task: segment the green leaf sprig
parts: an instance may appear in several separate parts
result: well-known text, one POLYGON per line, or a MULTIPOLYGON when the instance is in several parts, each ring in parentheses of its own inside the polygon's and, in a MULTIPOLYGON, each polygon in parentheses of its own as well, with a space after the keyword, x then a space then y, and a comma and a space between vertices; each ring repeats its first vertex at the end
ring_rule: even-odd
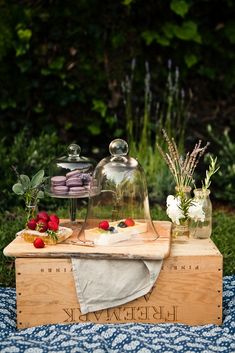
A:
MULTIPOLYGON (((30 180, 29 176, 23 174, 19 174, 16 168, 14 166, 13 169, 15 172, 17 176, 17 183, 13 185, 12 189, 14 193, 20 196, 22 196, 25 202, 26 208, 27 210, 27 206, 35 206, 36 208, 38 201, 44 197, 44 188, 47 177, 44 176, 45 173, 44 170, 39 170, 30 180)), ((29 212, 27 218, 27 220, 32 216, 29 212)))
POLYGON ((57 240, 59 239, 57 233, 55 231, 51 230, 48 229, 47 232, 50 237, 55 241, 59 241, 57 240))
POLYGON ((219 170, 220 166, 217 165, 217 157, 213 158, 214 157, 210 156, 210 161, 209 168, 206 172, 206 176, 204 180, 203 182, 202 180, 202 190, 205 191, 210 188, 211 182, 211 177, 219 170))

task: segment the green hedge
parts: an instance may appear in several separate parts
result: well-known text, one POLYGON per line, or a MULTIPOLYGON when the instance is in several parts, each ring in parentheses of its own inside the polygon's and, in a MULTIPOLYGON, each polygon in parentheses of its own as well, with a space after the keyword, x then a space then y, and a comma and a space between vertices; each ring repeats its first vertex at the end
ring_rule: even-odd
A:
MULTIPOLYGON (((0 8, 0 135, 11 138, 17 130, 27 125, 35 136, 43 129, 50 131, 55 128, 63 139, 69 139, 78 136, 83 145, 91 144, 95 146, 101 145, 100 138, 114 136, 125 135, 125 120, 123 120, 121 83, 130 69, 130 63, 134 57, 138 61, 136 79, 141 87, 144 73, 144 62, 148 60, 151 69, 155 95, 160 96, 162 89, 162 84, 167 74, 167 63, 170 58, 173 64, 179 67, 186 86, 191 88, 196 96, 203 94, 205 99, 226 99, 233 90, 235 83, 235 3, 231 0, 200 1, 196 0, 147 1, 129 0, 100 1, 96 0, 45 1, 13 1, 1 0, 0 8)), ((234 127, 233 118, 228 117, 234 127)), ((226 123, 217 121, 215 125, 226 123)), ((200 111, 196 110, 200 119, 200 111)))

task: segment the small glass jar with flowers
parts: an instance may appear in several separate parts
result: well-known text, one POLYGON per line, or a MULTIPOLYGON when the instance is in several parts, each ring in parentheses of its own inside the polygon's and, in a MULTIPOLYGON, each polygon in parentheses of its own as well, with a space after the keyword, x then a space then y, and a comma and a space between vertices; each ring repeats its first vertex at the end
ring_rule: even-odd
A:
POLYGON ((167 152, 164 152, 162 148, 158 144, 158 148, 170 171, 174 179, 176 194, 167 196, 167 214, 172 221, 172 240, 179 242, 184 242, 188 240, 190 235, 190 222, 193 218, 195 222, 199 221, 203 222, 205 218, 205 214, 201 203, 192 199, 190 194, 192 187, 194 184, 194 173, 200 159, 205 152, 209 144, 208 142, 203 148, 201 139, 198 141, 191 152, 188 151, 184 159, 180 154, 174 138, 169 138, 165 130, 162 131, 167 145, 167 152))
POLYGON ((204 181, 202 181, 202 188, 196 188, 193 190, 194 194, 193 203, 200 204, 204 213, 204 219, 196 219, 192 218, 190 224, 191 234, 193 238, 203 239, 210 238, 212 231, 212 204, 210 198, 210 190, 209 188, 211 184, 211 177, 219 170, 219 166, 217 164, 217 158, 210 157, 210 162, 208 170, 206 171, 206 175, 204 181))

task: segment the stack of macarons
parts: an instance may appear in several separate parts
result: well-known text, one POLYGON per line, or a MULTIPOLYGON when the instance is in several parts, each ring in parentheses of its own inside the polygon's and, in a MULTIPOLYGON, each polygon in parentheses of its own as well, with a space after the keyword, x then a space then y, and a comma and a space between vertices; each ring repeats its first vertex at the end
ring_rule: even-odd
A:
POLYGON ((66 195, 71 196, 80 196, 84 194, 88 193, 89 187, 90 189, 91 174, 87 173, 83 173, 79 170, 77 169, 67 173, 66 176, 55 176, 51 178, 51 190, 55 195, 62 196, 66 195))

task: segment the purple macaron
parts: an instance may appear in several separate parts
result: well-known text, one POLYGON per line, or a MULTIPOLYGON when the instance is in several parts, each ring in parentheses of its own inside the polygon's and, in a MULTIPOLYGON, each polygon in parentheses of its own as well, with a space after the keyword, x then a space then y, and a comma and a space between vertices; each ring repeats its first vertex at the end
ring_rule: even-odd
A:
POLYGON ((80 174, 80 170, 76 169, 77 170, 74 170, 70 172, 69 171, 66 175, 67 180, 68 179, 72 177, 76 177, 80 176, 81 172, 80 174))
POLYGON ((55 176, 51 178, 51 182, 53 186, 58 186, 65 185, 66 183, 66 177, 64 176, 55 176))
POLYGON ((64 195, 68 193, 68 187, 66 186, 55 186, 52 188, 52 192, 55 194, 60 195, 64 195))
POLYGON ((72 187, 81 186, 83 185, 83 183, 81 179, 81 178, 76 177, 72 177, 66 180, 66 184, 68 187, 72 187))
POLYGON ((71 187, 69 190, 68 194, 71 196, 81 195, 87 193, 87 190, 83 187, 71 187))

